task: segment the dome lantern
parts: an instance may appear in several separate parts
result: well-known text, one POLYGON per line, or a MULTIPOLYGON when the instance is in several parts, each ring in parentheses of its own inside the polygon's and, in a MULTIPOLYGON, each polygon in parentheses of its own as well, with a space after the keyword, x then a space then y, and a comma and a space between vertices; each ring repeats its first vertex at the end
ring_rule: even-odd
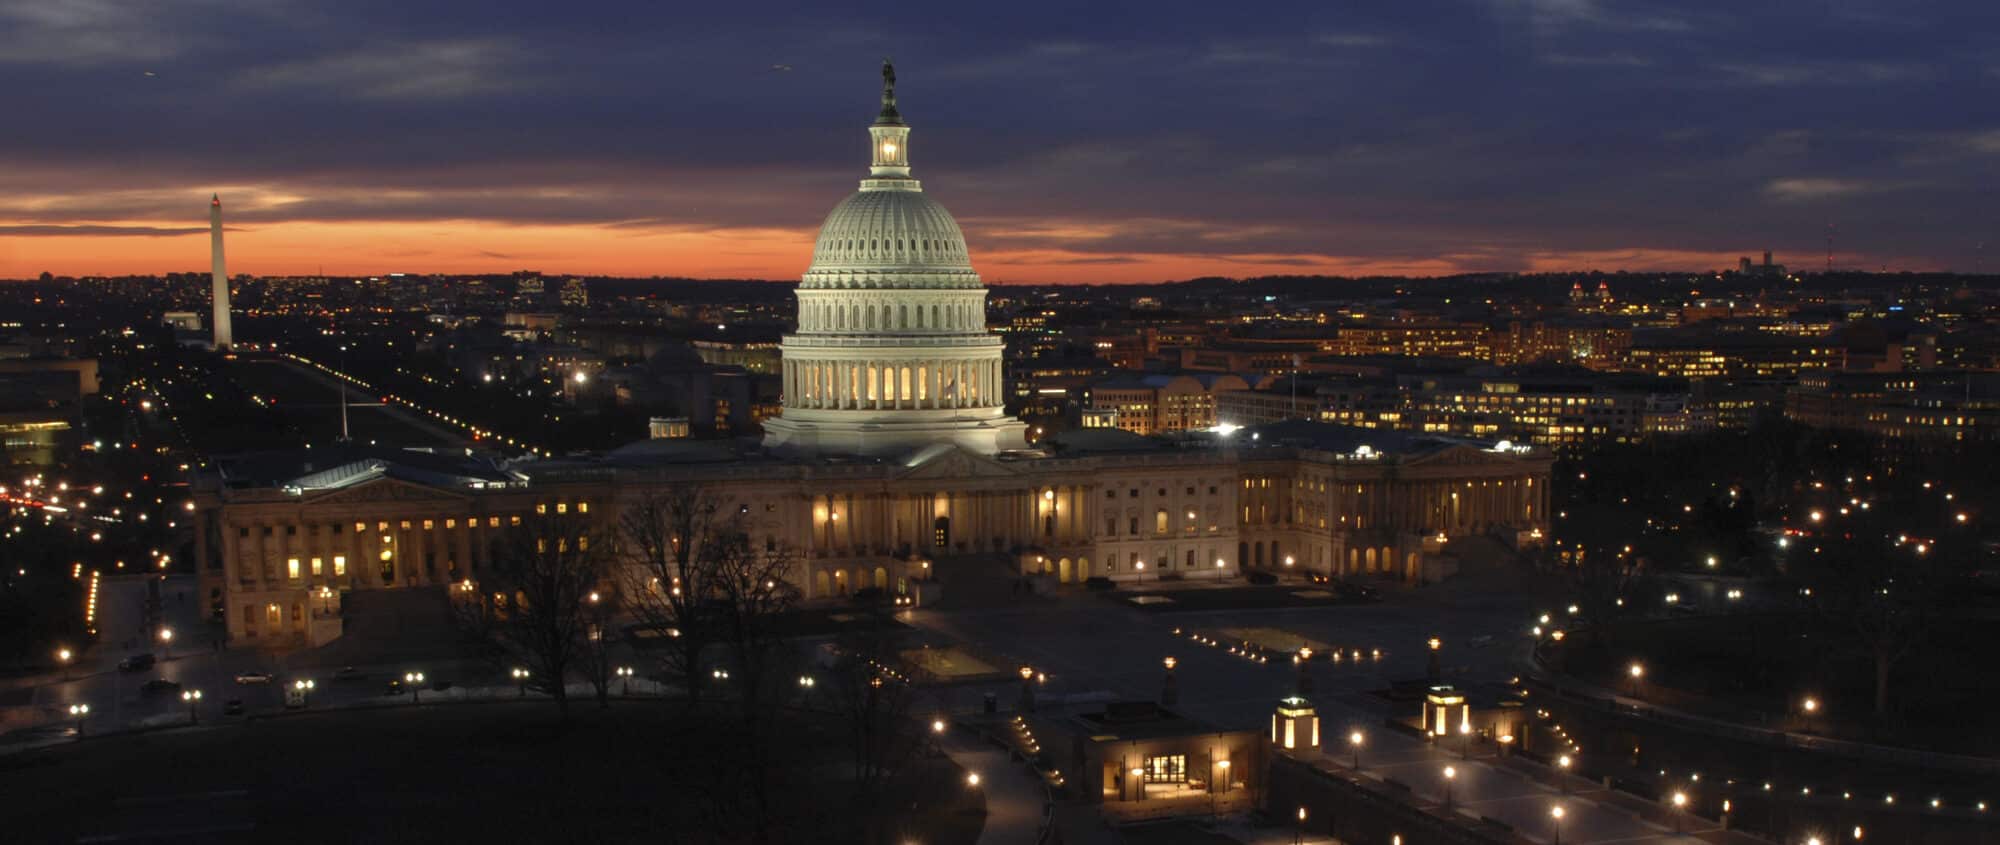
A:
POLYGON ((862 190, 921 190, 916 181, 910 177, 908 150, 909 127, 905 124, 896 106, 895 87, 895 72, 891 62, 885 58, 882 71, 883 82, 882 107, 877 119, 869 128, 872 146, 871 161, 871 178, 862 182, 862 190))

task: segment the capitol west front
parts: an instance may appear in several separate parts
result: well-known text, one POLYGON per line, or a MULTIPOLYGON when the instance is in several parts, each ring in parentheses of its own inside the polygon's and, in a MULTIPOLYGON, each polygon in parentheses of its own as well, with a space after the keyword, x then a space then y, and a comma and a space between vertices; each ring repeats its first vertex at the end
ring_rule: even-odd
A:
POLYGON ((606 521, 660 489, 695 485, 742 517, 756 542, 797 555, 791 576, 808 600, 836 600, 869 586, 899 595, 970 569, 1044 576, 1059 586, 1098 577, 1124 582, 1170 578, 1232 578, 1247 568, 1415 582, 1448 570, 1450 541, 1484 535, 1511 547, 1537 542, 1546 531, 1550 456, 1515 447, 1297 421, 1169 439, 1087 429, 1027 449, 1024 424, 1004 413, 1002 341, 985 329, 985 292, 956 221, 910 175, 909 138, 887 70, 881 110, 872 126, 870 175, 826 217, 798 291, 797 331, 783 339, 783 416, 766 422, 763 443, 656 439, 591 457, 509 461, 347 446, 220 459, 196 481, 197 564, 204 591, 236 647, 291 648, 323 644, 341 635, 341 605, 354 591, 421 588, 474 590, 500 531, 524 515, 552 509, 606 521))

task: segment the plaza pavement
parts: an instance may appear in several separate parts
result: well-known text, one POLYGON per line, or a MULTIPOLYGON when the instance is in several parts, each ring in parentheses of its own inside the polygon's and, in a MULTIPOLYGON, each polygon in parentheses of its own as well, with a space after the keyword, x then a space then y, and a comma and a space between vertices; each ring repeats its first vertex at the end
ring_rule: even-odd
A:
MULTIPOLYGON (((1446 765, 1455 767, 1452 808, 1474 823, 1483 815, 1508 823, 1529 841, 1551 841, 1550 809, 1559 803, 1566 809, 1561 841, 1575 845, 1716 841, 1716 824, 1691 817, 1682 836, 1579 790, 1567 796, 1530 773, 1496 765, 1493 757, 1462 760, 1456 743, 1433 749, 1420 739, 1383 727, 1384 718, 1407 715, 1372 693, 1397 680, 1423 677, 1428 662, 1424 642, 1435 635, 1446 643, 1440 656, 1446 680, 1466 684, 1507 681, 1534 614, 1558 606, 1554 595, 1540 602, 1524 592, 1520 577, 1497 571, 1475 580, 1415 591, 1396 591, 1379 604, 1151 613, 1080 591, 1024 599, 1014 607, 904 614, 905 621, 939 638, 957 640, 1034 667, 1050 676, 1036 691, 1044 713, 1075 699, 1078 712, 1106 699, 1158 699, 1164 677, 1163 657, 1176 656, 1181 713, 1220 726, 1264 725, 1277 700, 1294 692, 1295 670, 1289 663, 1256 663, 1175 635, 1175 628, 1210 631, 1233 626, 1271 627, 1350 647, 1383 649, 1382 659, 1311 664, 1309 672, 1330 753, 1322 764, 1345 769, 1350 758, 1343 739, 1352 729, 1364 732, 1363 776, 1392 778, 1410 786, 1420 806, 1442 807, 1446 765), (1493 644, 1476 647, 1473 639, 1489 635, 1493 644)), ((1018 698, 1019 682, 1001 682, 951 693, 961 710, 989 691, 1007 706, 1018 698)))

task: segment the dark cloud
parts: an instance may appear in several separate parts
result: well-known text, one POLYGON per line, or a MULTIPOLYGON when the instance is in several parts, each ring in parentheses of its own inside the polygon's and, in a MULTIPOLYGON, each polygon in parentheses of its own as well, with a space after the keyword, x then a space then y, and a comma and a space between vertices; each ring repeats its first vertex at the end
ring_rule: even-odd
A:
POLYGON ((223 190, 232 222, 465 221, 695 230, 748 228, 808 231, 859 176, 880 55, 897 57, 918 176, 962 218, 977 250, 1062 250, 1075 262, 1119 262, 1134 254, 1232 256, 1271 264, 1329 255, 1409 259, 1452 255, 1505 268, 1557 253, 1818 251, 1825 225, 1836 222, 1858 252, 1966 266, 1995 228, 1988 189, 2000 175, 2000 27, 1980 0, 1819 4, 1608 0, 1434 0, 1405 4, 1277 3, 1251 15, 1207 5, 1121 3, 835 9, 812 3, 761 4, 753 15, 728 4, 410 3, 364 0, 330 6, 293 0, 0 0, 0 104, 16 131, 0 133, 0 234, 173 234, 199 230, 209 190, 223 190))
POLYGON ((57 236, 68 237, 84 236, 107 237, 166 237, 209 232, 208 226, 175 228, 144 226, 103 225, 0 225, 0 236, 45 237, 57 236))

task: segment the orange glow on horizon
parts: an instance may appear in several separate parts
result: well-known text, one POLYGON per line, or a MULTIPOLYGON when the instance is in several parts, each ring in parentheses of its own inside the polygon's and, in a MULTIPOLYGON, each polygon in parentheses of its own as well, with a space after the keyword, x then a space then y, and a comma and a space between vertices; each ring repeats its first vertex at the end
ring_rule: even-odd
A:
MULTIPOLYGON (((499 274, 528 268, 559 275, 796 280, 810 261, 813 231, 780 228, 618 227, 592 225, 518 225, 476 221, 443 220, 407 222, 314 222, 232 225, 228 243, 229 270, 233 274, 365 276, 392 273, 499 274)), ((1274 275, 1387 276, 1423 277, 1508 269, 1535 272, 1586 270, 1696 270, 1734 266, 1736 254, 1677 250, 1531 251, 1519 256, 1453 255, 1430 257, 1383 257, 1275 254, 1118 253, 1055 248, 980 249, 976 232, 971 237, 974 266, 988 283, 1131 283, 1168 281, 1206 276, 1241 278, 1274 275)), ((0 238, 0 278, 34 278, 45 270, 58 275, 151 275, 172 272, 206 272, 209 257, 206 231, 172 236, 45 236, 0 238)))

